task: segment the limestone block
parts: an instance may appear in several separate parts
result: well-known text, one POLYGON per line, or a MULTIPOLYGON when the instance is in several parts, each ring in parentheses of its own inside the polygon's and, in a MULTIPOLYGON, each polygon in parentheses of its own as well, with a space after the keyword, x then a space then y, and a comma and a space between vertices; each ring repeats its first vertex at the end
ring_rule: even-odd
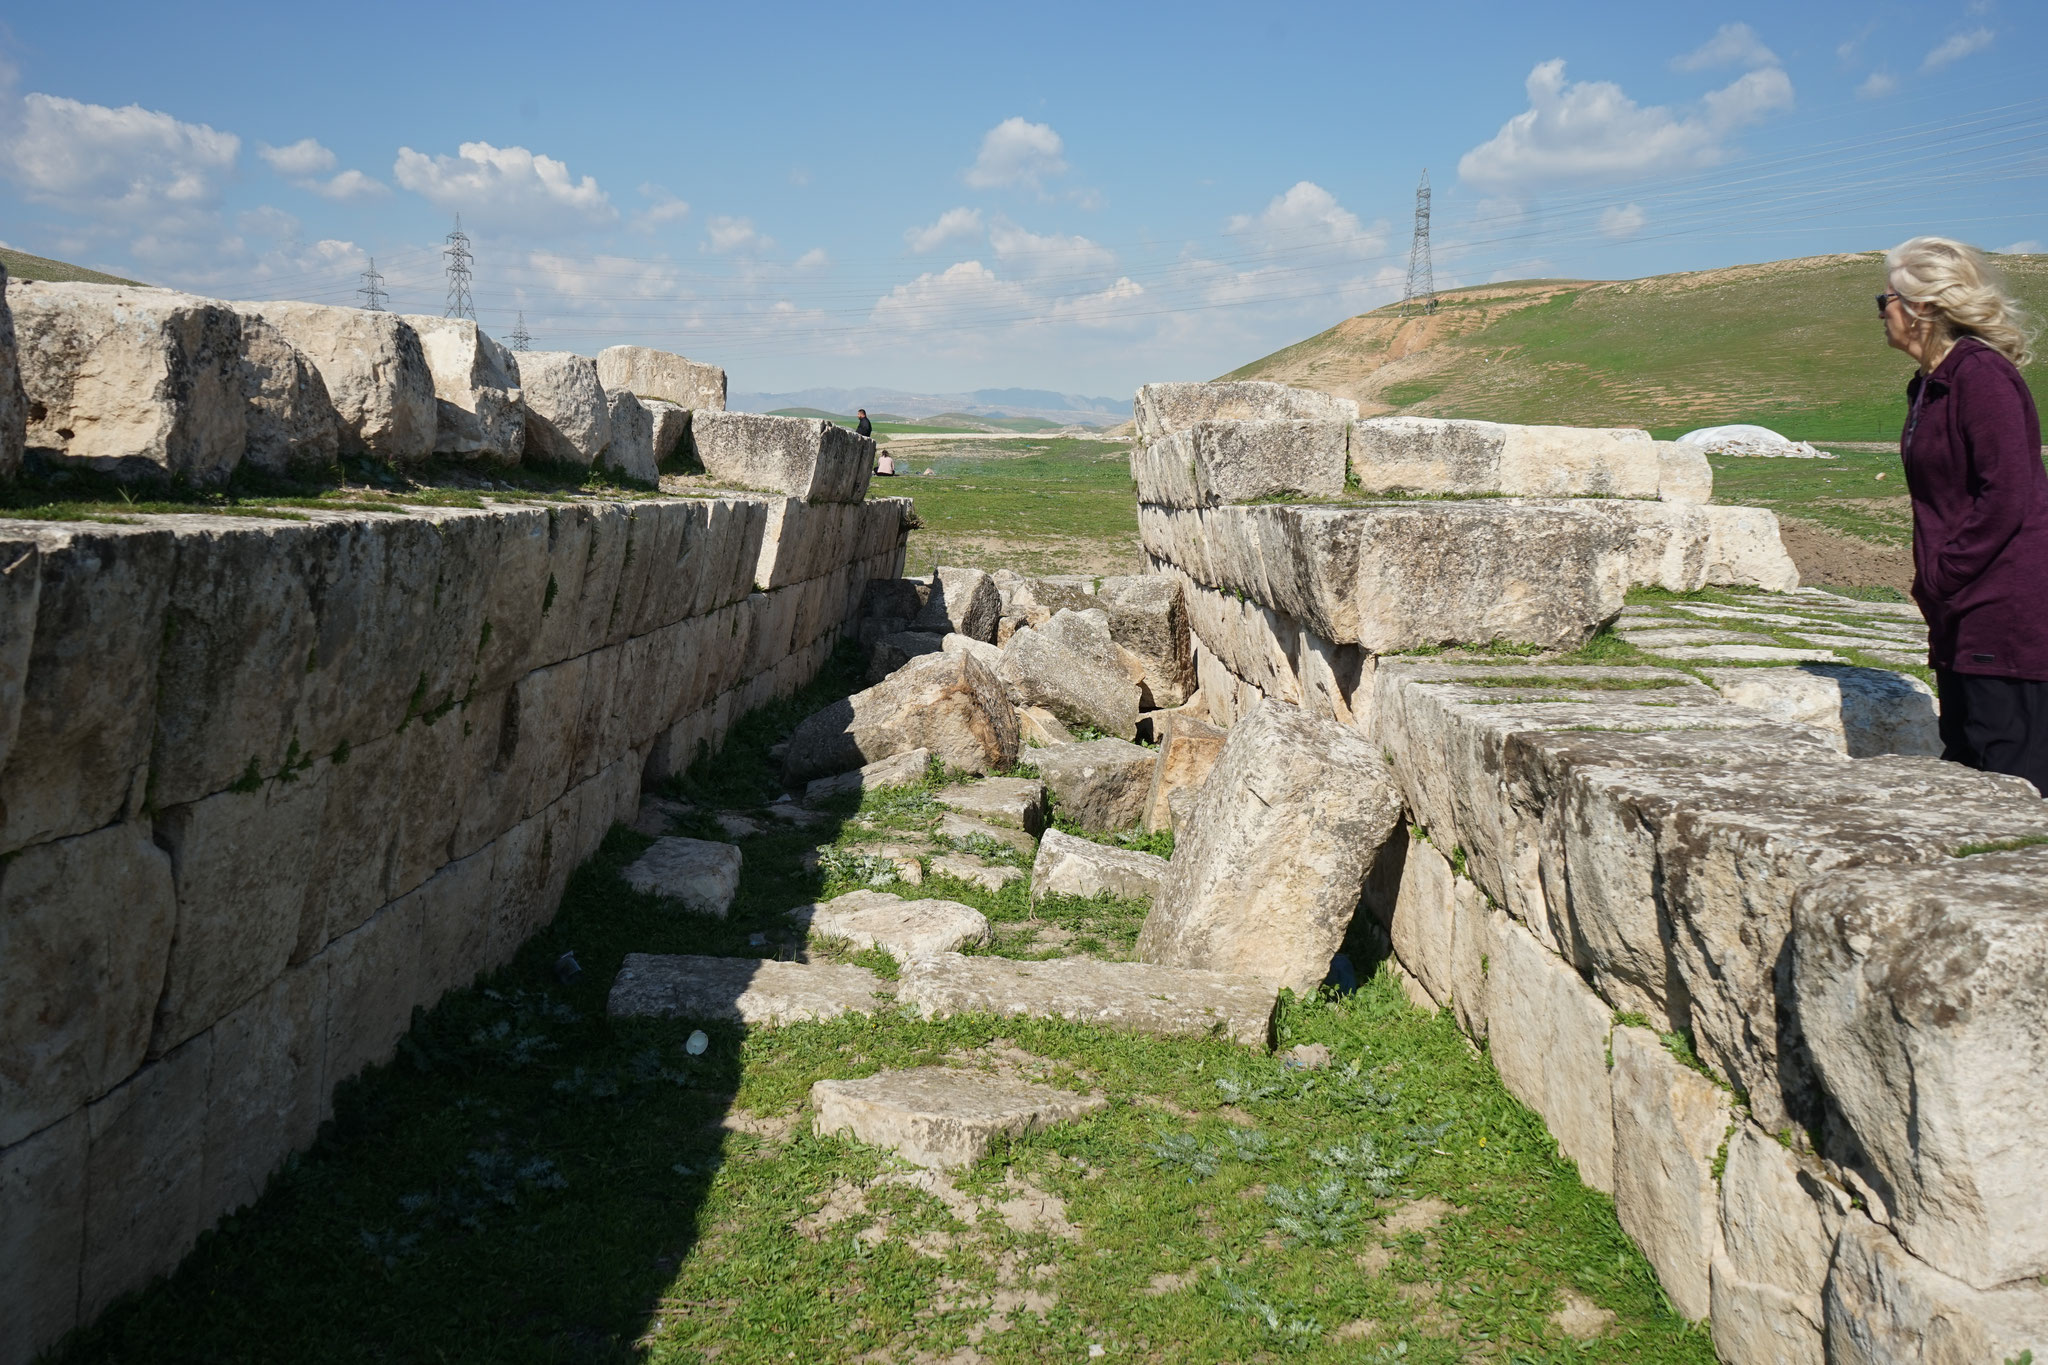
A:
POLYGON ((692 415, 692 437, 707 474, 739 487, 785 494, 813 502, 859 503, 865 496, 874 461, 874 442, 825 420, 700 410, 692 415))
POLYGON ((941 567, 935 570, 928 595, 912 624, 912 629, 940 634, 958 633, 980 641, 993 641, 996 617, 1000 614, 1000 597, 989 575, 978 569, 941 567))
POLYGON ((813 1084, 810 1094, 816 1132, 822 1137, 844 1132, 864 1143, 891 1148, 912 1165, 943 1169, 971 1165, 987 1153, 997 1138, 1016 1138, 1074 1119, 1106 1106, 1105 1097, 1078 1094, 1024 1080, 968 1070, 934 1066, 882 1073, 859 1080, 823 1079, 813 1084))
POLYGON ((728 382, 723 368, 647 347, 622 345, 603 348, 597 358, 598 373, 605 388, 627 390, 642 398, 663 400, 686 410, 724 411, 728 382))
POLYGON ((394 896, 410 892, 450 861, 476 850, 521 816, 527 793, 544 804, 571 782, 572 766, 587 738, 581 727, 581 704, 589 667, 588 656, 532 674, 522 685, 526 700, 517 704, 505 693, 492 694, 448 715, 416 717, 396 736, 401 771, 397 852, 391 876, 394 896), (516 745, 499 765, 510 718, 516 745), (554 788, 550 793, 538 789, 543 781, 554 788))
POLYGON ((407 314, 404 320, 417 332, 433 382, 436 399, 435 453, 463 457, 490 465, 517 465, 524 451, 526 414, 520 387, 520 367, 514 353, 488 336, 471 319, 407 314))
POLYGON ((2048 1191, 2039 1177, 2035 1138, 2048 1124, 2048 1037, 2043 1036, 2043 982, 2048 980, 2048 926, 2039 914, 2048 849, 1940 860, 1925 867, 1845 871, 1812 883, 1795 904, 1792 973, 1798 1017, 1819 1078, 1875 1173, 1897 1235, 1917 1258, 1980 1289, 2048 1273, 2048 1191))
POLYGON ((1057 716, 1045 708, 1028 706, 1018 708, 1021 742, 1027 748, 1046 748, 1074 742, 1074 738, 1057 716))
POLYGON ((942 899, 909 900, 863 889, 827 901, 798 906, 787 913, 804 933, 844 940, 860 949, 881 948, 902 963, 987 943, 990 931, 986 916, 966 905, 942 899))
POLYGON ((1141 705, 1146 709, 1160 709, 1184 705, 1194 688, 1191 628, 1179 578, 1158 573, 1105 579, 1097 595, 1108 611, 1112 641, 1136 656, 1143 664, 1141 705))
POLYGON ((691 912, 724 918, 736 894, 742 861, 741 850, 733 844, 677 837, 660 838, 621 874, 634 891, 678 901, 691 912))
POLYGON ((115 1299, 176 1266, 212 1218, 205 1204, 204 1155, 213 1037, 209 1031, 167 1054, 88 1107, 87 1201, 78 1308, 80 1322, 90 1322, 115 1299))
POLYGON ((143 527, 96 526, 36 531, 40 577, 36 588, 34 640, 28 645, 14 736, 0 775, 0 852, 109 824, 139 798, 149 754, 151 717, 173 544, 169 532, 143 527))
POLYGON ((413 1006, 423 1003, 425 966, 421 958, 423 901, 407 896, 333 943, 307 966, 325 966, 328 977, 326 1061, 328 1086, 336 1085, 370 1066, 382 1065, 392 1059, 399 1039, 409 1030, 413 1006))
POLYGON ((27 1365, 76 1325, 86 1214, 87 1116, 82 1108, 24 1141, 0 1149, 0 1320, 10 1328, 0 1340, 0 1361, 7 1365, 27 1365))
POLYGON ((1727 668, 1702 670, 1716 688, 1730 701, 1778 720, 1815 726, 1835 737, 1842 751, 1855 758, 1892 754, 1940 756, 1941 748, 1935 694, 1923 681, 1902 673, 1842 665, 1808 664, 1789 668, 1727 668))
POLYGON ((1318 421, 1356 422, 1359 411, 1356 402, 1316 391, 1264 381, 1231 381, 1210 383, 1188 382, 1156 383, 1139 387, 1133 404, 1138 440, 1143 446, 1204 421, 1250 421, 1288 419, 1318 421))
POLYGON ((1654 442, 1658 464, 1658 497, 1661 501, 1696 505, 1709 503, 1712 497, 1713 479, 1712 469, 1702 448, 1677 442, 1654 442))
POLYGON ((1825 1365, 1827 1358, 1824 1336, 1815 1316, 1821 1304, 1818 1296, 1795 1295, 1773 1284, 1744 1280, 1734 1272, 1726 1255, 1717 1253, 1711 1267, 1711 1327, 1717 1353, 1722 1360, 1771 1362, 1775 1365, 1825 1365))
POLYGON ((1471 881, 1456 877, 1453 884, 1453 933, 1452 940, 1451 1007, 1461 1029, 1472 1038, 1485 1038, 1487 1030, 1490 966, 1498 927, 1511 923, 1505 914, 1488 906, 1483 893, 1471 881))
POLYGON ((1496 494, 1557 498, 1592 495, 1653 500, 1659 493, 1661 462, 1648 432, 1638 430, 1516 425, 1410 416, 1382 416, 1359 421, 1351 435, 1351 471, 1365 493, 1392 491, 1455 495, 1496 494))
POLYGON ((1679 1063, 1647 1028, 1621 1027, 1613 1030, 1612 1102, 1614 1129, 1614 1195, 1620 1224, 1650 1260, 1675 1308, 1690 1320, 1706 1319, 1711 1313, 1710 1266, 1720 1246, 1720 1206, 1713 1166, 1734 1121, 1727 1093, 1679 1063))
POLYGON ((419 333, 400 315, 348 307, 290 302, 235 304, 244 313, 254 313, 280 332, 317 367, 339 419, 341 454, 397 463, 424 461, 433 451, 439 425, 435 381, 419 333))
POLYGON ((1394 951, 1401 964, 1419 981, 1439 1006, 1449 1002, 1454 996, 1453 943, 1456 925, 1454 878, 1450 863, 1429 841, 1409 839, 1388 927, 1394 951))
POLYGON ((407 895, 417 902, 421 931, 421 975, 418 983, 421 1003, 430 1006, 448 991, 468 986, 479 973, 498 965, 493 956, 493 891, 495 864, 502 844, 516 848, 518 842, 510 832, 481 851, 449 864, 407 895))
MULTIPOLYGON (((17 737, 35 629, 41 574, 41 548, 34 534, 0 534, 0 773, 4 773, 17 737)), ((4 837, 5 819, 0 815, 0 837, 4 837)))
POLYGON ((919 747, 864 766, 852 772, 814 780, 806 785, 804 800, 806 805, 817 806, 833 799, 887 788, 916 785, 924 779, 931 756, 931 750, 919 747))
POLYGON ((1028 856, 1035 853, 1037 841, 1023 830, 1009 826, 994 824, 949 810, 941 817, 937 832, 942 839, 968 844, 983 840, 1013 848, 1028 856))
POLYGON ((1000 666, 1003 651, 997 645, 952 632, 942 637, 941 652, 972 654, 992 670, 1000 666))
POLYGON ((858 608, 859 638, 864 645, 881 636, 908 630, 928 600, 931 589, 929 582, 894 577, 872 578, 863 589, 858 608))
POLYGON ((1076 958, 1032 961, 944 954, 911 964, 902 975, 898 998, 929 1018, 971 1013, 1066 1019, 1121 1031, 1192 1037, 1222 1036, 1249 1046, 1267 1047, 1278 994, 1276 987, 1240 976, 1188 968, 1076 958))
POLYGON ((1006 646, 998 675, 1019 705, 1044 707, 1069 726, 1092 728, 1110 736, 1128 740, 1135 735, 1141 690, 1125 670, 1109 632, 1106 612, 1062 609, 1042 626, 1017 632, 1006 646))
POLYGON ((1748 1123, 1738 1123, 1728 1143, 1720 1196, 1723 1251, 1714 1257, 1711 1273, 1712 1324, 1724 1358, 1792 1362, 1796 1365, 1821 1365, 1824 1360, 1822 1292, 1837 1235, 1848 1211, 1848 1194, 1786 1148, 1748 1123))
POLYGON ((1047 792, 1045 783, 1024 778, 986 778, 945 788, 935 794, 938 802, 947 808, 989 823, 1018 829, 1032 836, 1038 836, 1046 826, 1047 792))
POLYGON ((310 1146, 328 1110, 328 964, 325 960, 292 968, 224 1019, 212 1030, 213 1056, 205 1104, 206 1120, 202 1215, 208 1219, 253 1203, 284 1156, 310 1146))
POLYGON ((8 283, 4 267, 0 265, 0 482, 12 479, 19 469, 24 451, 27 407, 21 379, 18 347, 11 312, 7 303, 8 283))
POLYGON ((1140 960, 1234 972, 1306 993, 1322 981, 1352 919, 1372 858, 1397 828, 1402 809, 1401 793, 1380 754, 1357 732, 1279 703, 1262 703, 1232 731, 1181 835, 1166 880, 1137 942, 1140 960))
POLYGON ((1348 427, 1344 420, 1269 419, 1263 420, 1204 420, 1132 450, 1132 471, 1140 503, 1186 508, 1253 502, 1265 498, 1336 497, 1344 492, 1348 427))
POLYGON ((639 401, 652 418, 652 441, 655 461, 657 468, 687 453, 691 413, 690 409, 668 401, 642 396, 639 401))
POLYGON ((1034 901, 1050 894, 1091 898, 1105 894, 1121 899, 1151 901, 1157 894, 1168 868, 1167 859, 1135 850, 1110 847, 1050 829, 1041 838, 1031 873, 1031 896, 1034 901))
POLYGON ((240 462, 247 442, 247 365, 242 356, 241 318, 230 306, 172 291, 102 284, 15 281, 4 287, 16 334, 19 372, 28 408, 24 444, 54 462, 72 463, 127 480, 180 478, 199 484, 222 483, 240 462))
POLYGON ((1715 505, 1695 509, 1707 524, 1708 536, 1705 581, 1710 585, 1762 588, 1782 592, 1799 586, 1799 571, 1782 544, 1776 514, 1764 509, 1715 505))
POLYGON ((1915 1259, 1887 1232, 1859 1214, 1851 1216, 1838 1241, 1824 1297, 1829 1365, 1889 1365, 1909 1361, 1921 1365, 1973 1365, 2021 1360, 2048 1341, 2048 1286, 2032 1283, 1990 1292, 1977 1290, 1915 1259))
POLYGON ((627 478, 651 484, 659 479, 658 462, 655 454, 653 417, 631 392, 619 389, 606 392, 612 438, 597 458, 597 464, 627 478))
POLYGON ((1169 802, 1177 792, 1198 793, 1221 755, 1228 731, 1191 714, 1177 711, 1161 723, 1157 736, 1158 752, 1141 823, 1148 832, 1165 829, 1171 826, 1169 802))
POLYGON ((12 1145, 101 1095, 135 1071, 146 1055, 176 918, 170 858, 151 841, 148 825, 134 822, 31 847, 0 863, 0 1146, 12 1145))
POLYGON ((1089 832, 1114 832, 1134 828, 1143 817, 1158 762, 1157 753, 1122 739, 1100 739, 1059 746, 1034 756, 1034 763, 1062 814, 1089 832))
POLYGON ((1487 968, 1487 1032, 1490 1054, 1505 1087, 1542 1117, 1563 1153, 1576 1162, 1582 1182, 1609 1194, 1615 1190, 1615 1132, 1607 1062, 1611 1012, 1570 967, 1542 946, 1526 929, 1501 915, 1492 919, 1492 952, 1487 968))
POLYGON ((944 654, 944 636, 924 631, 904 631, 877 638, 869 648, 866 678, 870 683, 882 683, 913 659, 933 654, 944 654))
POLYGON ((340 420, 316 364, 257 313, 244 312, 240 316, 246 402, 246 445, 242 462, 264 472, 289 477, 316 474, 334 465, 340 450, 340 420))
POLYGON ((325 772, 315 771, 291 781, 267 781, 252 791, 230 791, 161 813, 156 822, 156 836, 170 854, 177 897, 177 922, 150 1047, 160 1055, 205 1029, 281 974, 299 941, 301 908, 306 900, 306 882, 326 805, 325 772))
POLYGON ((990 864, 970 854, 943 854, 929 859, 930 874, 947 876, 994 893, 999 893, 1011 882, 1022 878, 1026 875, 1022 869, 1002 864, 990 864))
POLYGON ((833 1018, 846 1013, 874 1013, 885 983, 871 971, 861 967, 739 958, 628 953, 611 990, 606 1011, 612 1017, 649 1017, 720 1021, 759 1026, 833 1018))
POLYGON ((912 660, 883 682, 825 708, 803 721, 791 735, 783 763, 786 777, 793 781, 841 772, 918 748, 926 749, 949 766, 977 773, 1013 766, 1019 749, 1016 713, 995 675, 971 656, 938 654, 912 660))
POLYGON ((515 356, 525 410, 525 460, 536 463, 558 463, 588 469, 612 440, 610 403, 593 360, 569 352, 526 351, 515 356))

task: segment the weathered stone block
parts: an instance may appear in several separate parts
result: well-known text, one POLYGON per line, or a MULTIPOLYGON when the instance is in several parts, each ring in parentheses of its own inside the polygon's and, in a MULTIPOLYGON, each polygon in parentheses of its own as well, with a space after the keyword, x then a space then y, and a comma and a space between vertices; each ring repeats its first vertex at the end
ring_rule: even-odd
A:
POLYGON ((999 593, 989 575, 978 569, 941 567, 935 570, 928 595, 912 623, 911 629, 939 634, 958 633, 980 641, 992 641, 1001 606, 999 593))
POLYGON ((408 314, 404 319, 419 336, 423 354, 432 377, 436 399, 435 452, 498 465, 517 465, 524 451, 526 412, 522 397, 519 364, 513 353, 481 331, 472 319, 408 314))
POLYGON ((205 1204, 204 1155, 213 1037, 209 1031, 163 1056, 88 1108, 87 1199, 84 1249, 79 1284, 79 1321, 90 1322, 117 1297, 139 1288, 180 1261, 212 1218, 205 1204))
POLYGON ((1192 633, 1180 581, 1175 575, 1147 574, 1104 579, 1097 595, 1099 603, 1107 609, 1111 639, 1143 664, 1141 709, 1153 710, 1182 706, 1195 687, 1192 653, 1192 633))
POLYGON ((1453 999, 1453 945, 1456 923, 1454 877, 1450 863, 1428 840, 1408 839, 1388 929, 1398 961, 1419 981, 1439 1007, 1453 999))
POLYGON ((914 785, 924 779, 931 755, 931 750, 920 748, 907 751, 862 767, 856 771, 811 781, 805 788, 805 804, 814 806, 833 799, 891 787, 914 785))
POLYGON ((1169 873, 1138 940, 1141 960, 1239 973, 1304 992, 1321 983, 1352 919, 1372 858, 1398 826, 1402 797, 1381 755, 1355 730, 1315 718, 1282 703, 1266 702, 1233 730, 1176 846, 1169 873))
POLYGON ((531 462, 568 464, 587 469, 612 440, 610 404, 594 361, 570 352, 519 352, 515 358, 525 411, 525 458, 531 462))
POLYGON ((936 793, 936 799, 947 808, 989 823, 1011 827, 1037 837, 1045 828, 1047 803, 1045 783, 1024 778, 986 778, 977 781, 948 787, 936 793))
POLYGON ((842 939, 861 949, 880 948, 903 963, 986 943, 990 934, 987 918, 967 905, 941 899, 908 900, 863 889, 827 901, 799 906, 788 912, 795 925, 807 934, 842 939))
POLYGON ((328 1111, 328 963, 324 960, 294 967, 219 1022, 213 1031, 213 1062, 208 1078, 202 1216, 208 1220, 253 1202, 285 1155, 309 1146, 328 1111))
POLYGON ((1343 420, 1266 419, 1230 421, 1204 420, 1133 450, 1130 463, 1140 503, 1185 508, 1252 502, 1267 498, 1336 497, 1344 492, 1348 428, 1343 420))
POLYGON ((967 844, 982 840, 1009 846, 1028 856, 1034 853, 1037 841, 1023 830, 1005 825, 994 824, 949 810, 941 817, 937 832, 941 838, 967 844))
POLYGON ((691 415, 690 409, 665 400, 640 397, 641 404, 652 417, 652 440, 654 457, 657 468, 682 455, 687 449, 691 415))
POLYGON ((728 380, 722 368, 651 348, 623 345, 601 349, 595 363, 604 388, 626 390, 644 399, 661 399, 685 410, 724 411, 728 380))
POLYGON ((1491 1057, 1507 1089, 1542 1117, 1564 1154, 1576 1162, 1582 1182, 1610 1194, 1615 1189, 1614 1126, 1607 1061, 1612 1012, 1567 965, 1542 946, 1526 929, 1500 915, 1492 919, 1492 951, 1487 970, 1487 1032, 1491 1057))
POLYGON ((1157 736, 1158 752, 1141 825, 1150 832, 1171 828, 1169 802, 1176 792, 1198 793, 1221 755, 1228 730, 1185 712, 1176 712, 1161 724, 1157 736))
POLYGON ((874 442, 825 420, 732 413, 697 411, 692 418, 692 439, 706 472, 714 478, 744 488, 786 494, 814 502, 861 502, 866 492, 874 461, 874 442))
POLYGON ((1316 391, 1264 381, 1231 381, 1214 383, 1182 382, 1148 384, 1138 388, 1133 406, 1138 441, 1143 446, 1204 421, 1298 420, 1356 422, 1359 412, 1356 402, 1316 391))
POLYGON ((678 837, 660 838, 621 874, 633 890, 677 901, 691 912, 724 918, 736 893, 742 862, 741 850, 733 844, 678 837))
POLYGON ((1033 756, 1045 786, 1064 815, 1089 832, 1114 832, 1134 828, 1143 816, 1158 761, 1156 752, 1122 739, 1102 739, 1059 746, 1033 756))
POLYGON ((399 900, 335 942, 305 966, 326 968, 328 987, 327 1003, 326 1076, 330 1088, 370 1067, 390 1061, 410 1024, 412 1009, 423 1000, 422 901, 409 897, 399 900))
POLYGON ((1025 706, 1018 708, 1021 742, 1025 748, 1047 748, 1075 742, 1074 737, 1056 715, 1042 707, 1025 706))
POLYGON ((1838 1241, 1824 1299, 1829 1365, 1972 1365, 2020 1360, 2048 1340, 2048 1286, 2028 1284, 1990 1292, 1977 1290, 1915 1259, 1887 1232, 1859 1214, 1851 1216, 1838 1241))
POLYGON ((1034 961, 944 954, 912 964, 900 978, 899 999, 928 1018, 970 1013, 1067 1019, 1122 1031, 1193 1037, 1220 1036, 1254 1047, 1268 1045, 1278 988, 1245 977, 1196 969, 1074 958, 1034 961))
POLYGON ((7 1365, 27 1365, 77 1324, 87 1201, 87 1115, 82 1109, 25 1140, 0 1150, 0 1319, 9 1329, 0 1339, 0 1361, 7 1365))
POLYGON ((1674 1306, 1686 1317, 1700 1321, 1711 1314, 1710 1265, 1720 1246, 1720 1207, 1713 1165, 1734 1121, 1727 1093, 1668 1054, 1655 1032, 1623 1026, 1612 1031, 1612 1098, 1614 1129, 1614 1194, 1620 1223, 1649 1259, 1674 1306))
POLYGON ((883 682, 913 659, 944 652, 944 637, 925 631, 904 631, 880 637, 869 647, 866 680, 876 684, 883 682))
POLYGON ((152 843, 147 825, 134 822, 31 847, 0 863, 0 1147, 13 1144, 97 1098, 135 1071, 146 1054, 177 917, 169 856, 152 843))
POLYGON ((259 314, 244 312, 240 316, 247 407, 244 463, 268 473, 287 476, 315 474, 333 465, 340 450, 340 420, 316 364, 259 314))
POLYGON ((289 302, 235 304, 242 312, 259 315, 308 357, 318 369, 340 421, 341 453, 398 463, 423 461, 434 449, 439 422, 434 377, 418 332, 400 315, 348 307, 289 302))
POLYGON ((1141 689, 1124 667, 1109 631, 1107 614, 1098 610, 1080 611, 1062 609, 1042 626, 1017 632, 1005 647, 998 674, 1018 705, 1044 707, 1068 725, 1095 729, 1112 737, 1128 740, 1135 735, 1141 689))
POLYGON ((861 967, 738 958, 628 953, 610 992, 607 1009, 611 1017, 651 1017, 722 1021, 758 1026, 832 1018, 847 1013, 873 1013, 884 984, 873 972, 861 967))
POLYGON ((1850 1205, 1847 1192, 1827 1181, 1814 1162, 1806 1162, 1750 1124, 1739 1122, 1728 1143, 1720 1196, 1723 1251, 1714 1258, 1711 1275, 1712 1324, 1716 1340, 1727 1359, 1786 1361, 1794 1365, 1822 1365, 1824 1358, 1822 1293, 1834 1244, 1850 1205))
POLYGON ((1640 430, 1518 425, 1409 416, 1384 416, 1359 421, 1351 434, 1351 470, 1364 492, 1402 491, 1451 495, 1500 494, 1554 498, 1592 495, 1652 500, 1659 495, 1661 463, 1649 434, 1640 430))
POLYGON ((513 837, 510 833, 469 857, 450 863, 410 893, 406 899, 416 901, 421 930, 420 1003, 430 1007, 448 991, 468 986, 479 973, 499 965, 493 954, 493 904, 494 872, 502 841, 513 837))
POLYGON ((917 748, 927 749, 949 766, 979 773, 1014 765, 1018 750, 1017 714, 993 673, 972 657, 940 653, 912 660, 887 680, 812 714, 792 733, 784 760, 785 775, 793 781, 842 772, 917 748))
POLYGON ((606 395, 612 438, 597 458, 597 464, 629 479, 651 484, 659 479, 658 463, 655 453, 653 416, 631 392, 621 389, 607 391, 606 395))
POLYGON ((969 1165, 985 1156, 997 1138, 1014 1138, 1083 1116, 1107 1105, 1103 1097, 1077 1094, 1015 1078, 944 1067, 923 1067, 905 1071, 885 1072, 859 1080, 824 1079, 814 1083, 810 1093, 816 1132, 822 1137, 844 1132, 865 1143, 891 1148, 913 1165, 943 1169, 969 1165))
POLYGON ((1151 901, 1157 894, 1169 867, 1166 859, 1140 851, 1110 847, 1050 829, 1041 838, 1031 873, 1031 894, 1034 901, 1049 894, 1091 898, 1104 894, 1122 899, 1151 901))
POLYGON ((1858 759, 1888 754, 1939 756, 1942 750, 1934 691, 1915 677, 1891 671, 1831 664, 1807 664, 1790 668, 1723 668, 1702 670, 1719 692, 1732 703, 1784 722, 1809 725, 1828 733, 1847 755, 1858 759))
POLYGON ((18 345, 11 312, 7 303, 8 282, 4 266, 0 266, 0 481, 10 480, 18 473, 24 451, 27 407, 21 378, 18 345))
POLYGON ((1654 441, 1658 465, 1658 497, 1661 501, 1698 505, 1711 502, 1713 483, 1712 469, 1702 448, 1675 442, 1654 441))

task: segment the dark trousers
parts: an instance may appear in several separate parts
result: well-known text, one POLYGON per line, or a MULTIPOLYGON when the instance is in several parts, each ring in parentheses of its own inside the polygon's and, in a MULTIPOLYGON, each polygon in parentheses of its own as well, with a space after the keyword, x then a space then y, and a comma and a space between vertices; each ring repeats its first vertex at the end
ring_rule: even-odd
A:
POLYGON ((2048 681, 1988 676, 1937 670, 1940 734, 1944 747, 1942 758, 1984 771, 2020 776, 2033 783, 2037 790, 2048 795, 2048 681))

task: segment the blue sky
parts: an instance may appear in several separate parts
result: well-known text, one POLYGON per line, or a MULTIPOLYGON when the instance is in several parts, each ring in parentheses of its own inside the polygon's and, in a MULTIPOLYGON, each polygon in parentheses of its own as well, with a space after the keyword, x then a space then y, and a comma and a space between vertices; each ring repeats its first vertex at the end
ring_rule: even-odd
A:
POLYGON ((1879 246, 1925 230, 2035 251, 2048 236, 2048 96, 2039 91, 2048 9, 2001 0, 1939 7, 1818 3, 1761 9, 1593 4, 1037 7, 362 5, 358 7, 74 3, 14 8, 0 33, 0 243, 210 295, 351 302, 372 255, 398 308, 440 314, 446 301, 440 249, 458 211, 473 241, 478 319, 502 337, 521 313, 537 347, 583 350, 634 340, 726 364, 738 389, 875 385, 928 392, 1013 384, 1116 396, 1149 379, 1209 377, 1400 295, 1417 175, 1430 170, 1438 286, 1541 275, 1610 278, 1879 246))

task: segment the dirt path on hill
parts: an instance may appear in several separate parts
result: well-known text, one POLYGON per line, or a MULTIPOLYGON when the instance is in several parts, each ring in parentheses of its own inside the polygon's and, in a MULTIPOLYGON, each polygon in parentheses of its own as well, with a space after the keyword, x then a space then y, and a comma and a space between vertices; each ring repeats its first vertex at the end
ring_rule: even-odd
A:
POLYGON ((1910 589, 1913 576, 1911 549, 1901 546, 1884 546, 1836 532, 1809 521, 1780 514, 1781 541, 1799 569, 1801 583, 1810 586, 1889 586, 1904 592, 1910 589))

